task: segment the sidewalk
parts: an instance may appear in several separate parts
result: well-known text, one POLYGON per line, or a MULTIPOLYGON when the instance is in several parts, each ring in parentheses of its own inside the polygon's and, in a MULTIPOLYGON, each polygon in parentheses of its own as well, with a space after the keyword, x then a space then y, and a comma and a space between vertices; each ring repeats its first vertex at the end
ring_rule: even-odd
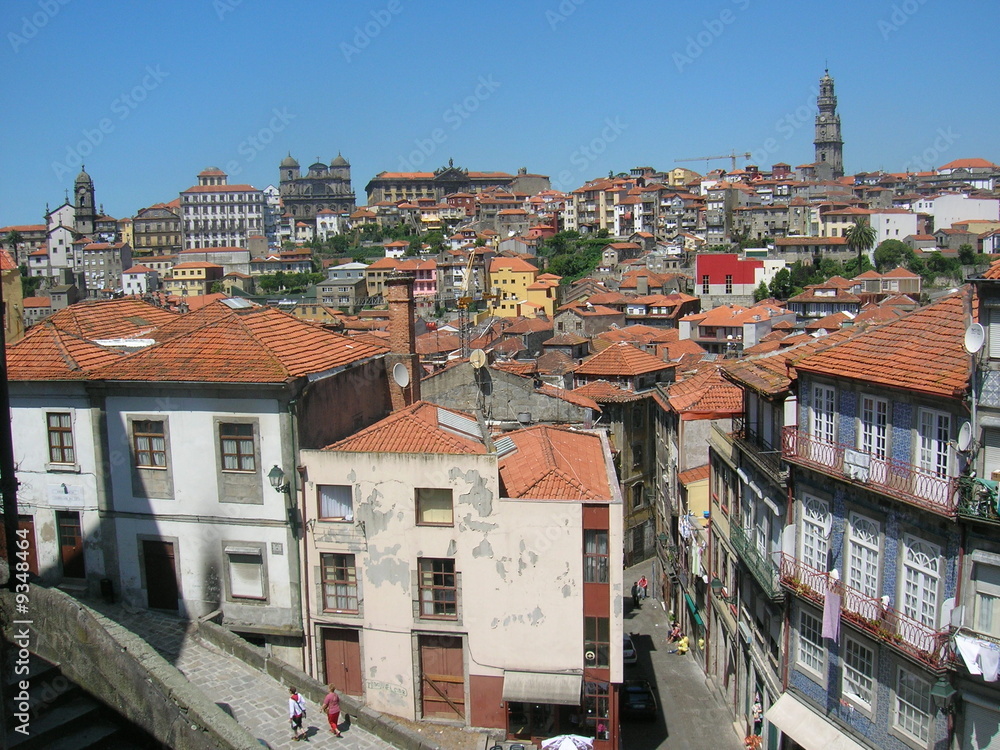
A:
MULTIPOLYGON (((630 750, 743 750, 743 743, 733 726, 733 715, 708 685, 706 675, 692 653, 682 656, 668 653, 666 638, 669 631, 668 619, 661 602, 651 597, 643 601, 637 610, 632 610, 631 596, 625 596, 624 632, 632 634, 639 657, 639 664, 625 667, 625 679, 647 679, 657 689, 663 717, 655 723, 627 720, 622 722, 623 748, 630 750)), ((629 593, 632 585, 643 573, 652 581, 652 563, 647 561, 625 571, 624 589, 629 593)), ((651 596, 654 587, 649 586, 651 596)))

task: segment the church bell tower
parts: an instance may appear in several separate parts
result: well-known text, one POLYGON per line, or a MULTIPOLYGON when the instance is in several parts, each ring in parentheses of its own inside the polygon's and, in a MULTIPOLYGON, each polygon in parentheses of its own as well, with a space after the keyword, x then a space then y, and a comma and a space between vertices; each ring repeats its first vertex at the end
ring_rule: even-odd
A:
POLYGON ((839 116, 836 112, 837 99, 834 92, 834 81, 826 70, 819 83, 820 87, 817 100, 818 112, 815 125, 815 167, 817 177, 821 179, 832 179, 844 176, 842 153, 843 145, 839 116))

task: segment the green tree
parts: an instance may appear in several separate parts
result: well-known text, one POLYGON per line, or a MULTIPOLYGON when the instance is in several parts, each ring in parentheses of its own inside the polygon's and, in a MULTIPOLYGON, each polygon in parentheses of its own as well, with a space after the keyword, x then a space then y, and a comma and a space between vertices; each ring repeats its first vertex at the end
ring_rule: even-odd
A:
POLYGON ((848 247, 857 252, 857 266, 860 270, 864 265, 862 261, 863 255, 874 247, 877 236, 875 229, 871 226, 868 220, 859 218, 855 220, 852 226, 847 230, 845 235, 848 247))
POLYGON ((781 268, 775 275, 768 288, 769 292, 769 296, 779 300, 786 300, 794 294, 792 294, 791 273, 788 268, 781 268))
POLYGON ((225 291, 223 285, 221 281, 216 281, 211 284, 209 292, 213 294, 218 293, 222 293, 225 291))
POLYGON ((769 297, 769 290, 767 284, 762 280, 754 292, 754 301, 758 302, 769 297))
POLYGON ((911 250, 904 242, 894 239, 887 239, 878 245, 874 253, 874 261, 876 270, 880 272, 885 272, 898 267, 908 255, 911 250))
POLYGON ((3 240, 11 249, 12 259, 16 261, 18 248, 23 241, 23 237, 18 230, 14 229, 9 231, 3 240))
POLYGON ((422 249, 423 242, 420 239, 415 237, 410 242, 408 248, 404 251, 404 255, 408 257, 414 257, 419 255, 422 249))
POLYGON ((974 265, 976 262, 976 253, 974 247, 970 244, 961 244, 958 250, 958 260, 963 265, 974 265))
POLYGON ((35 293, 43 280, 41 277, 33 277, 29 276, 28 268, 24 263, 19 266, 22 288, 22 298, 35 296, 35 293))

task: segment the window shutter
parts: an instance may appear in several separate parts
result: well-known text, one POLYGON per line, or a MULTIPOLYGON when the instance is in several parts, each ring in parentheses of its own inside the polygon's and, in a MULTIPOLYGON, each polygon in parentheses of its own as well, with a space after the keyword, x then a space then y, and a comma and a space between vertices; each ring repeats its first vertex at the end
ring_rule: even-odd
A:
POLYGON ((260 554, 229 553, 231 594, 235 598, 255 598, 264 599, 262 558, 260 554))

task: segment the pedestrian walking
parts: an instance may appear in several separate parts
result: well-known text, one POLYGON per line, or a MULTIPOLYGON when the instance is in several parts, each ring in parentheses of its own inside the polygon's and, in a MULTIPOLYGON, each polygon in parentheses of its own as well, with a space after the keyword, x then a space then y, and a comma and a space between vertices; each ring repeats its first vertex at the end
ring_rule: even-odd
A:
POLYGON ((639 607, 640 603, 640 597, 641 591, 638 582, 639 581, 635 581, 631 590, 632 601, 635 608, 639 607))
POLYGON ((297 741, 306 735, 303 727, 303 721, 306 715, 306 709, 303 701, 295 687, 290 687, 290 696, 288 702, 289 718, 293 735, 293 739, 297 741))
POLYGON ((642 599, 646 599, 648 596, 648 581, 645 575, 642 575, 639 580, 638 584, 641 590, 641 595, 642 599))
POLYGON ((329 684, 329 691, 323 701, 322 706, 327 714, 331 732, 337 737, 342 737, 341 733, 339 729, 339 719, 341 711, 340 706, 340 699, 336 692, 335 684, 329 684))

